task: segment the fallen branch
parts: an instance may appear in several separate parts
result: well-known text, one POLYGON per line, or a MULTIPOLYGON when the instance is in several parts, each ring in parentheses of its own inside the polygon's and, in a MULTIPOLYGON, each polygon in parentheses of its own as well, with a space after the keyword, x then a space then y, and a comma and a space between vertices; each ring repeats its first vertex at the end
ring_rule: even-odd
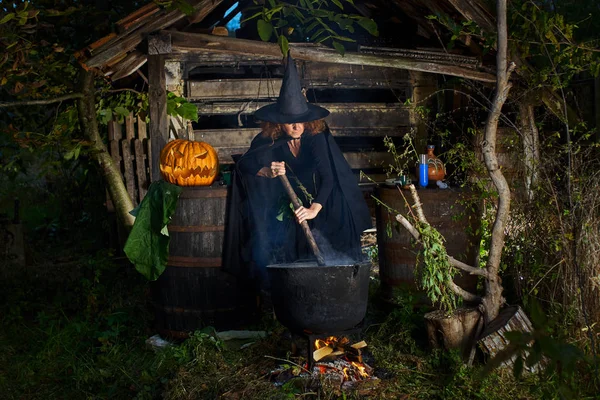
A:
MULTIPOLYGON (((450 265, 456 268, 469 273, 471 275, 475 275, 482 276, 487 278, 487 274, 486 270, 474 267, 460 261, 449 255, 448 254, 448 258, 450 265)), ((395 218, 420 244, 420 235, 416 228, 402 215, 398 214, 395 218)))

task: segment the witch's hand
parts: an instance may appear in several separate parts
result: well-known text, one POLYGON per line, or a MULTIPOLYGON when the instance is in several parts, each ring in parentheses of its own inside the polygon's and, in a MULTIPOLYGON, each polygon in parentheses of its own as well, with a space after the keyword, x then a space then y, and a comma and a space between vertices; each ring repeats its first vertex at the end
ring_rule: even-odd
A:
POLYGON ((308 208, 300 207, 294 211, 297 221, 300 225, 303 221, 314 219, 318 214, 322 208, 322 205, 318 203, 314 203, 308 208))
POLYGON ((276 178, 277 176, 286 175, 285 162, 272 162, 270 168, 271 179, 272 178, 276 178))

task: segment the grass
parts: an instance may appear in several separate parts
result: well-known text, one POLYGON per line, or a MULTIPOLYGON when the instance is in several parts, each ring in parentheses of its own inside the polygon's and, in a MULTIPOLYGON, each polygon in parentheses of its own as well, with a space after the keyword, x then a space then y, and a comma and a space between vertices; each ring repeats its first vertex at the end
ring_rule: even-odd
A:
MULTIPOLYGON (((531 374, 516 381, 510 372, 502 371, 483 376, 480 365, 473 368, 465 367, 455 353, 428 350, 421 310, 415 310, 410 298, 399 298, 397 306, 377 301, 377 280, 373 278, 372 293, 366 324, 365 338, 374 357, 380 381, 364 383, 355 390, 344 393, 324 382, 321 388, 308 390, 302 380, 293 380, 279 388, 268 381, 269 374, 281 363, 275 359, 290 359, 290 339, 281 325, 268 316, 250 329, 266 329, 273 334, 244 349, 234 342, 223 343, 211 336, 211 330, 197 332, 180 344, 155 352, 144 343, 154 332, 150 328, 152 315, 146 306, 147 285, 133 269, 108 254, 100 252, 92 257, 84 255, 64 257, 64 250, 59 257, 44 257, 44 262, 27 269, 4 269, 1 285, 0 372, 0 397, 8 399, 237 399, 535 399, 558 398, 562 387, 556 375, 543 378, 531 374)), ((595 398, 595 392, 588 378, 568 386, 575 398, 595 398)))

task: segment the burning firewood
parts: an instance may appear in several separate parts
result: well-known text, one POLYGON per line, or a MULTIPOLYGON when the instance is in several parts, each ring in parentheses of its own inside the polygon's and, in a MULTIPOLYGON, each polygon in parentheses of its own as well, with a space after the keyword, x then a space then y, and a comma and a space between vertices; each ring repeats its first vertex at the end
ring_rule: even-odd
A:
POLYGON ((313 360, 318 361, 325 357, 329 355, 333 352, 332 348, 328 346, 325 346, 314 351, 313 354, 313 360))
POLYGON ((366 347, 367 347, 367 343, 363 340, 363 341, 358 342, 350 346, 353 348, 356 349, 360 349, 366 347))

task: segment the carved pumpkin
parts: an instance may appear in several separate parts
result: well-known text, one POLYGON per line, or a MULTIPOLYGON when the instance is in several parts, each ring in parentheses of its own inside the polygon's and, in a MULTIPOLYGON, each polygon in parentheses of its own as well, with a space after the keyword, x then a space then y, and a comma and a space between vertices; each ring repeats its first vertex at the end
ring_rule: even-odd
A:
POLYGON ((217 176, 218 164, 218 158, 215 149, 207 143, 177 139, 166 144, 161 151, 159 164, 162 175, 165 180, 173 184, 181 186, 207 186, 211 185, 217 176))

